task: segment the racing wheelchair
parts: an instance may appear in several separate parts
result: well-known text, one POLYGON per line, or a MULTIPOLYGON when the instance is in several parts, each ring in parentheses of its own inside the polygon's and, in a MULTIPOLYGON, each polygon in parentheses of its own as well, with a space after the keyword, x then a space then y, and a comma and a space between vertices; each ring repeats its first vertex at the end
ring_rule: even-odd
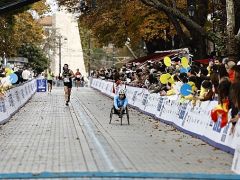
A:
POLYGON ((125 107, 127 108, 123 111, 120 111, 120 113, 116 113, 114 109, 114 105, 111 109, 110 116, 110 120, 109 124, 111 124, 112 119, 113 115, 114 114, 119 116, 121 124, 122 126, 122 120, 124 115, 128 116, 127 117, 128 125, 130 124, 129 119, 129 114, 128 107, 125 107))

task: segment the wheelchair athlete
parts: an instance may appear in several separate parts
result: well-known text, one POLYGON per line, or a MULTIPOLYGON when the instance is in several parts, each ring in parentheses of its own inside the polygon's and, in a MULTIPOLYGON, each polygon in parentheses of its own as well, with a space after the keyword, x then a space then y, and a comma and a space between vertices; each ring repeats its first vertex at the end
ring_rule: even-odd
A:
POLYGON ((119 92, 119 95, 115 95, 114 98, 114 113, 119 115, 119 116, 121 119, 121 115, 125 112, 128 102, 128 101, 126 97, 126 91, 123 89, 122 88, 119 92))

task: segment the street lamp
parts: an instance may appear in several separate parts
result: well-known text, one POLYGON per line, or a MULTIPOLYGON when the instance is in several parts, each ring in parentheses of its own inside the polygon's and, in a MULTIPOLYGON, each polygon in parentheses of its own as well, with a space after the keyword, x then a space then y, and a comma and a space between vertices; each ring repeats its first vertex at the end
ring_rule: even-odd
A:
POLYGON ((91 63, 90 65, 91 61, 91 34, 89 31, 88 38, 88 59, 89 57, 88 62, 88 75, 90 78, 91 72, 90 74, 91 68, 91 63))
POLYGON ((8 66, 7 65, 6 53, 4 51, 3 53, 3 57, 4 67, 8 66))
POLYGON ((193 4, 191 4, 188 8, 188 13, 190 17, 193 17, 195 12, 195 8, 193 4))
MULTIPOLYGON (((61 46, 62 44, 61 39, 64 37, 60 35, 61 36, 57 36, 59 41, 59 79, 61 75, 61 46)), ((67 40, 67 38, 64 38, 64 40, 67 40)))

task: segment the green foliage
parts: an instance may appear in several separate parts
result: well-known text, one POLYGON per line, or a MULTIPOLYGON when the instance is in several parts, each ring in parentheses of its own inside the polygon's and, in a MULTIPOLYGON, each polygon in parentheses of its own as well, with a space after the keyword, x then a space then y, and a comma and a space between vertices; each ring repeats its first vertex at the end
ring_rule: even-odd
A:
POLYGON ((41 2, 36 3, 31 6, 25 6, 19 9, 12 11, 10 11, 1 16, 0 17, 0 55, 1 57, 5 51, 7 57, 10 57, 18 55, 17 54, 18 49, 24 44, 34 44, 40 46, 43 41, 43 30, 41 25, 32 16, 27 10, 33 10, 39 14, 40 15, 41 15, 49 10, 49 6, 45 5, 45 1, 41 1, 41 2))
MULTIPOLYGON (((175 30, 171 28, 171 23, 168 18, 165 14, 143 4, 138 0, 123 0, 119 1, 113 0, 105 1, 107 0, 97 0, 97 8, 92 8, 92 0, 86 0, 86 5, 88 6, 87 11, 83 12, 79 19, 82 26, 86 28, 91 30, 93 35, 98 41, 102 45, 107 45, 112 42, 117 47, 123 47, 125 43, 127 38, 131 38, 131 44, 133 49, 139 46, 139 42, 143 39, 147 41, 165 36, 164 32, 165 28, 170 30, 166 32, 170 35, 176 34, 175 30)), ((68 10, 73 11, 74 7, 79 6, 78 4, 74 4, 75 1, 63 0, 59 0, 60 5, 68 6, 68 10)))
POLYGON ((33 44, 27 44, 29 45, 24 45, 20 48, 18 53, 19 55, 20 56, 28 58, 29 64, 29 65, 35 72, 39 73, 43 72, 47 68, 49 64, 49 60, 46 56, 42 49, 38 47, 33 44))

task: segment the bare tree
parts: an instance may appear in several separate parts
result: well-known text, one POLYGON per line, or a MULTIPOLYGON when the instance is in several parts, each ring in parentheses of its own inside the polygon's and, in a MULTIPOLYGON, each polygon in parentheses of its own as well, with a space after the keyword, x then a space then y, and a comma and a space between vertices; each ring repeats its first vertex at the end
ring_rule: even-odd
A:
POLYGON ((227 30, 228 40, 227 49, 229 60, 233 61, 237 61, 237 58, 236 39, 234 31, 235 31, 235 19, 234 4, 234 0, 226 0, 226 4, 227 20, 227 27, 226 25, 227 30))

